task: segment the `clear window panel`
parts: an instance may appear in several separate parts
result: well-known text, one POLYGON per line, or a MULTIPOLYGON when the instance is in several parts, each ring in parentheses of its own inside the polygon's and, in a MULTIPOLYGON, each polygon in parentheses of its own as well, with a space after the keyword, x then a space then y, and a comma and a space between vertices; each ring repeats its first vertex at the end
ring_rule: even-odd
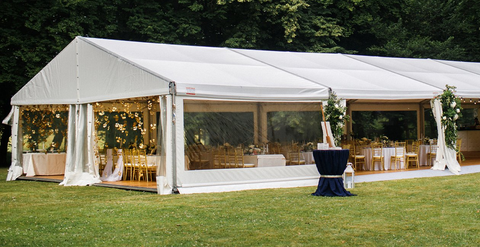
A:
POLYGON ((372 140, 380 138, 384 136, 388 137, 388 140, 395 141, 399 141, 411 139, 416 140, 417 138, 417 111, 352 111, 352 118, 353 123, 352 127, 353 131, 352 136, 356 139, 366 138, 372 140))
MULTIPOLYGON (((285 103, 218 101, 194 100, 184 100, 184 129, 186 166, 186 170, 233 168, 241 168, 252 167, 247 164, 253 156, 273 154, 283 155, 289 164, 289 153, 293 150, 298 152, 311 151, 322 138, 320 103, 285 103)), ((306 162, 296 162, 301 165, 306 162)))

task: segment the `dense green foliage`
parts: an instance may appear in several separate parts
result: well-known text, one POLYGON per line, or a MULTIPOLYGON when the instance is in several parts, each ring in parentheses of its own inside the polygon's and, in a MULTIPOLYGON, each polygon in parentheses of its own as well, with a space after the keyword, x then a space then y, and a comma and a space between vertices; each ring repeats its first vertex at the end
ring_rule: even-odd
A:
POLYGON ((332 135, 334 136, 335 144, 336 146, 340 146, 343 133, 343 128, 345 124, 345 121, 348 121, 350 116, 346 115, 347 107, 341 105, 341 99, 337 98, 336 92, 331 92, 328 99, 325 108, 324 106, 325 121, 328 121, 330 124, 332 135))
POLYGON ((309 195, 317 188, 311 187, 253 190, 236 192, 183 195, 160 195, 99 187, 59 186, 55 183, 24 181, 5 182, 7 169, 0 169, 0 246, 230 246, 478 246, 480 242, 480 194, 479 173, 456 176, 438 177, 363 183, 357 183, 351 192, 358 195, 353 197, 317 197, 309 195))
MULTIPOLYGON (((76 36, 82 36, 180 44, 316 52, 336 52, 391 56, 417 57, 473 61, 480 61, 480 7, 475 0, 403 0, 399 1, 383 0, 319 0, 315 1, 297 0, 272 1, 268 0, 164 0, 160 1, 118 0, 47 0, 43 1, 5 0, 0 2, 0 105, 0 118, 6 117, 10 109, 9 99, 76 36)), ((2 161, 9 130, 1 124, 0 133, 4 133, 1 144, 2 161)))
POLYGON ((445 144, 447 147, 457 151, 458 152, 456 145, 457 139, 457 121, 462 115, 461 110, 463 109, 461 106, 461 101, 456 97, 455 92, 456 87, 452 86, 446 85, 446 89, 444 89, 442 94, 439 95, 435 98, 439 99, 442 105, 442 113, 441 124, 445 131, 445 144))

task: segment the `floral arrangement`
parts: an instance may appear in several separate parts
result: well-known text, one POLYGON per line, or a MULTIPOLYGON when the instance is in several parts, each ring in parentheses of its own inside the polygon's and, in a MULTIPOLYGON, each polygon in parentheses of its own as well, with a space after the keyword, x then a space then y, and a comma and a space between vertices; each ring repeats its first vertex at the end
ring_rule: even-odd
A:
POLYGON ((254 144, 250 145, 244 150, 244 154, 250 155, 254 155, 262 153, 262 148, 258 147, 258 145, 252 145, 254 144))
POLYGON ((370 145, 371 141, 371 140, 365 137, 362 137, 362 138, 358 140, 358 144, 361 145, 370 145))
POLYGON ((303 150, 303 151, 308 152, 309 152, 315 149, 316 147, 314 143, 313 142, 309 142, 305 144, 304 143, 303 150))
POLYGON ((457 126, 456 121, 462 116, 461 111, 463 109, 461 106, 461 101, 456 97, 455 92, 456 87, 452 86, 446 85, 446 89, 444 89, 442 94, 438 95, 435 99, 439 99, 442 104, 442 108, 443 112, 441 122, 442 126, 445 130, 445 143, 447 147, 459 151, 456 146, 457 134, 457 126))
POLYGON ((327 105, 324 107, 325 111, 325 116, 326 120, 330 123, 331 130, 334 137, 336 147, 339 146, 341 142, 341 138, 343 134, 343 129, 345 122, 349 120, 349 116, 346 113, 347 107, 343 107, 340 103, 341 99, 338 99, 336 94, 332 91, 327 101, 327 105))
POLYGON ((379 137, 381 138, 380 139, 383 144, 383 145, 387 145, 389 141, 389 138, 387 136, 383 135, 379 137))

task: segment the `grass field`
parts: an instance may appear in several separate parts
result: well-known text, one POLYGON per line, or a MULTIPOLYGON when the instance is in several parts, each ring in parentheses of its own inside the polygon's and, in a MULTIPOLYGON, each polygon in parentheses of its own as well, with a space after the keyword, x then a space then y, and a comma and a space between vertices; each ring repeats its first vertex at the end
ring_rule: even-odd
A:
POLYGON ((23 181, 5 182, 7 169, 0 169, 0 246, 480 246, 480 174, 365 183, 356 184, 356 188, 349 191, 359 195, 354 197, 316 197, 309 195, 317 189, 313 187, 255 190, 238 192, 161 196, 156 194, 128 191, 99 187, 64 187, 54 183, 23 181))

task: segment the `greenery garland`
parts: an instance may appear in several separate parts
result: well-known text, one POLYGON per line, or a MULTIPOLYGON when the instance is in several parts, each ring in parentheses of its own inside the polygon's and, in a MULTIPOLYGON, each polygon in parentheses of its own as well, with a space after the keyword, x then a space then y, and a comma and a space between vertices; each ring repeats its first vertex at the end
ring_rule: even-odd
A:
POLYGON ((338 99, 336 94, 332 91, 327 101, 327 105, 324 108, 326 121, 330 123, 331 130, 335 141, 335 145, 338 146, 341 144, 341 138, 343 134, 343 129, 345 122, 349 120, 349 116, 346 113, 347 107, 341 106, 341 99, 338 99))
POLYGON ((442 108, 443 112, 442 114, 441 123, 445 130, 445 143, 447 147, 459 151, 456 146, 457 136, 457 126, 456 121, 462 116, 461 111, 463 109, 461 106, 461 101, 456 97, 455 92, 456 87, 452 86, 446 85, 446 89, 443 90, 443 93, 435 97, 435 99, 439 99, 442 104, 442 108))

